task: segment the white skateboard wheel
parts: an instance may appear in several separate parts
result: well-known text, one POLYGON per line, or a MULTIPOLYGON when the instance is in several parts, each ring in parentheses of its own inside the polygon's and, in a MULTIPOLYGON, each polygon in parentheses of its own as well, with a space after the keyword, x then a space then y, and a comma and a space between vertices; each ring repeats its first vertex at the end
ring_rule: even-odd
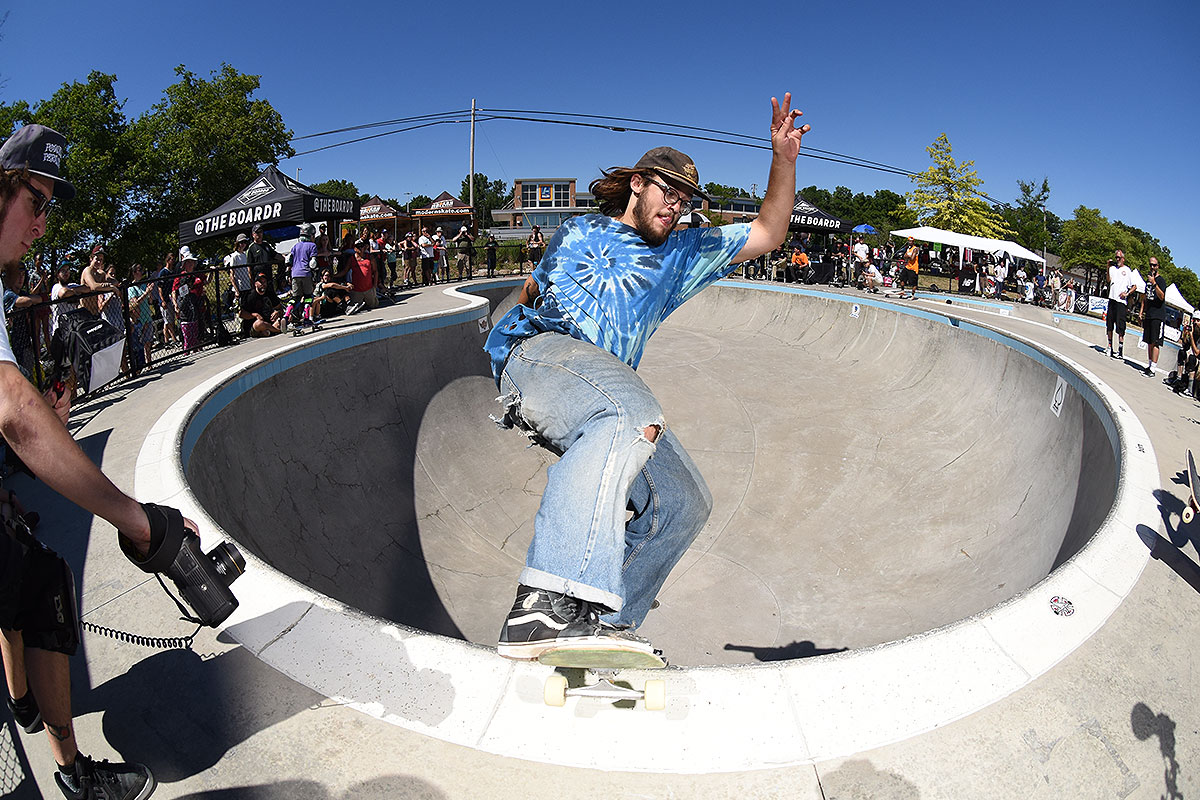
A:
POLYGON ((547 678, 544 688, 544 702, 548 705, 554 707, 561 707, 565 705, 568 684, 567 679, 564 675, 558 674, 553 674, 547 678))
POLYGON ((666 690, 665 681, 658 679, 646 680, 644 691, 644 705, 647 710, 656 711, 664 710, 666 702, 666 690))

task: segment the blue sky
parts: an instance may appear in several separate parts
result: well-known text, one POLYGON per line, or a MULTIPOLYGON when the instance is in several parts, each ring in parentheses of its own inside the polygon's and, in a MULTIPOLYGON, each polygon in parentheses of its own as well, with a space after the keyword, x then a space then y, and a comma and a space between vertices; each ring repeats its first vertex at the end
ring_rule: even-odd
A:
MULTIPOLYGON (((159 100, 178 63, 205 77, 223 62, 263 78, 259 96, 269 99, 296 135, 413 115, 480 107, 559 111, 631 117, 766 135, 770 97, 790 90, 812 127, 809 145, 916 170, 930 165, 924 148, 945 131, 959 159, 974 159, 988 195, 1011 202, 1018 194, 1016 180, 1051 180, 1050 209, 1066 219, 1080 203, 1150 232, 1171 250, 1177 265, 1200 267, 1193 196, 1200 181, 1200 160, 1192 143, 1200 118, 1200 4, 1189 2, 1094 3, 708 3, 412 3, 344 6, 301 1, 286 3, 88 3, 54 7, 23 1, 12 6, 0 46, 0 100, 39 100, 94 69, 115 74, 127 116, 134 117, 159 100)), ((695 157, 703 181, 764 188, 769 158, 763 151, 649 135, 494 121, 477 128, 476 169, 492 178, 577 177, 585 185, 601 168, 630 163, 651 146, 670 143, 695 157)), ((457 193, 468 164, 468 126, 442 125, 287 160, 281 167, 306 184, 339 177, 380 195, 457 193)), ((797 185, 905 192, 912 186, 905 177, 801 158, 797 185)))

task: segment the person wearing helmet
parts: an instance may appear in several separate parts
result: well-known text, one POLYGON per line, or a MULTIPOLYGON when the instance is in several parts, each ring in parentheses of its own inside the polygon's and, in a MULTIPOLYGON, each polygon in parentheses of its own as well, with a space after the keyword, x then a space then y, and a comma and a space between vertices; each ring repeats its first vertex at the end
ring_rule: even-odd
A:
POLYGON ((314 282, 313 278, 316 267, 317 255, 317 248, 313 240, 316 229, 309 223, 305 223, 300 226, 299 241, 294 245, 287 258, 291 268, 292 302, 292 313, 288 320, 289 325, 297 324, 303 317, 303 309, 311 302, 314 295, 314 282))

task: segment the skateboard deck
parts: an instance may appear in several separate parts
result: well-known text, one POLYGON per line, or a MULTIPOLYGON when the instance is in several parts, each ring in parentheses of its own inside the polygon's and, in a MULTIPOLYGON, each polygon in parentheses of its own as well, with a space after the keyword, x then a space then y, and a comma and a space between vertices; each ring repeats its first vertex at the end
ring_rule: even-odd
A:
POLYGON ((1182 516, 1184 524, 1190 524, 1194 518, 1197 511, 1200 511, 1200 504, 1198 504, 1198 490, 1200 490, 1200 476, 1197 472, 1196 462, 1190 449, 1188 449, 1186 455, 1186 465, 1189 495, 1182 516))
POLYGON ((558 707, 565 705, 566 697, 589 697, 605 699, 614 702, 642 700, 647 710, 661 710, 665 708, 665 680, 645 679, 642 689, 636 689, 626 680, 614 680, 618 672, 625 670, 649 670, 666 668, 667 662, 659 655, 624 648, 602 647, 585 648, 577 647, 552 648, 538 657, 540 663, 556 667, 556 671, 547 678, 544 688, 544 700, 547 705, 558 707))

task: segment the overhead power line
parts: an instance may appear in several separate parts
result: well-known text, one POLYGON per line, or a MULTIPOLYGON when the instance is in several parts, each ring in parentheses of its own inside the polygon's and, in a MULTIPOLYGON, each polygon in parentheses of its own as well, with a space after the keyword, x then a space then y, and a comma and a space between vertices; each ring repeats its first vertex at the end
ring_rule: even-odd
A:
MULTIPOLYGON (((763 150, 771 150, 769 138, 736 132, 675 123, 612 116, 567 112, 481 108, 476 110, 475 122, 512 121, 590 128, 618 132, 647 133, 763 150)), ((405 126, 367 136, 359 137, 295 153, 301 156, 410 131, 445 124, 462 124, 470 121, 470 109, 385 120, 292 137, 294 142, 332 135, 399 125, 405 126)), ((815 147, 803 146, 799 156, 911 178, 919 173, 895 165, 815 147)), ((976 195, 995 205, 1010 209, 1010 204, 997 200, 982 192, 974 191, 976 195)))

